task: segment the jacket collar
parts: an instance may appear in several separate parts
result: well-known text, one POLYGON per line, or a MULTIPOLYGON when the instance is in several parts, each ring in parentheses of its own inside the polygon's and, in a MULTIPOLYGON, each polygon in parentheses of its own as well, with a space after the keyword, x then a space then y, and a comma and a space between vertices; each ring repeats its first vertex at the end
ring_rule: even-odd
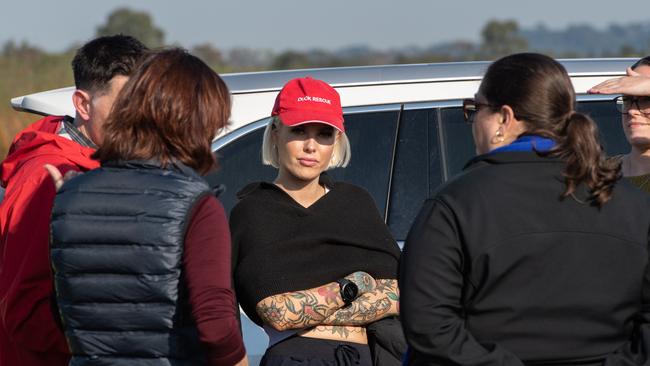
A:
POLYGON ((101 164, 102 167, 117 168, 142 169, 159 169, 173 171, 186 175, 201 178, 201 176, 195 170, 176 159, 172 161, 164 167, 162 165, 160 161, 156 159, 144 159, 142 160, 123 160, 107 161, 101 164))
POLYGON ((467 162, 463 169, 464 171, 488 164, 492 165, 495 164, 506 164, 529 163, 542 163, 546 164, 551 163, 563 164, 565 163, 562 159, 555 157, 540 155, 540 153, 533 151, 500 151, 494 152, 495 151, 489 153, 477 156, 467 162))

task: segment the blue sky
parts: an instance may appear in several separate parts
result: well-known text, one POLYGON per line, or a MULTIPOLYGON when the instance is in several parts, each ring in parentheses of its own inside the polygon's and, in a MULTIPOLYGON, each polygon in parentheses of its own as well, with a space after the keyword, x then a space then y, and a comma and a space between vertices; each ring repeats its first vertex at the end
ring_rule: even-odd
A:
POLYGON ((603 28, 612 23, 650 21, 647 0, 628 0, 624 7, 610 0, 582 1, 553 0, 539 1, 505 0, 478 1, 392 0, 302 0, 234 0, 230 1, 168 0, 58 0, 5 0, 0 7, 0 45, 12 38, 19 42, 23 40, 47 50, 58 51, 92 38, 98 25, 104 23, 108 14, 117 7, 126 6, 134 10, 144 10, 151 14, 155 23, 166 32, 166 40, 187 47, 206 42, 223 49, 235 47, 266 48, 278 51, 289 49, 301 50, 315 48, 334 49, 348 46, 365 45, 380 49, 410 46, 424 47, 441 42, 460 39, 478 41, 481 27, 490 19, 515 19, 524 27, 533 27, 541 22, 551 28, 562 28, 570 24, 581 23, 603 28))

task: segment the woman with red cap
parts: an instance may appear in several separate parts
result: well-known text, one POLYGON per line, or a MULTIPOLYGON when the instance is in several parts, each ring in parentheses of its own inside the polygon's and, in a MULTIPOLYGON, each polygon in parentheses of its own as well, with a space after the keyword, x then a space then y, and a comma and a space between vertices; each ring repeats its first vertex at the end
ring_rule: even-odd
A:
POLYGON ((278 95, 264 135, 262 161, 279 169, 274 182, 259 182, 248 185, 237 194, 240 200, 231 213, 234 279, 238 300, 249 317, 266 331, 271 339, 261 365, 327 364, 344 365, 372 365, 373 360, 368 343, 367 325, 398 313, 397 267, 400 251, 378 212, 371 196, 364 189, 342 182, 335 182, 324 172, 330 168, 345 167, 350 159, 350 147, 345 131, 339 95, 331 86, 322 81, 307 77, 290 80, 278 95))

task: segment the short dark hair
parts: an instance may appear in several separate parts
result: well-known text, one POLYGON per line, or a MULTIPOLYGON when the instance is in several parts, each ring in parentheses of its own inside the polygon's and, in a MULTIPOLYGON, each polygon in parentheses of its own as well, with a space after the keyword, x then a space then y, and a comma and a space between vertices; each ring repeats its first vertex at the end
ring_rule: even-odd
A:
POLYGON ((646 56, 636 61, 631 67, 633 70, 640 66, 650 66, 650 56, 646 56))
POLYGON ((121 35, 104 36, 97 38, 87 43, 78 49, 72 61, 72 65, 75 83, 76 88, 89 91, 103 91, 107 86, 111 79, 117 75, 130 76, 133 72, 142 58, 147 53, 148 48, 134 37, 119 34, 121 35))
POLYGON ((123 88, 114 104, 112 111, 104 127, 104 139, 93 157, 103 163, 110 161, 127 160, 146 160, 155 159, 165 166, 177 160, 202 174, 206 173, 215 166, 216 162, 211 150, 212 141, 220 129, 227 125, 230 114, 231 102, 229 90, 220 76, 198 58, 179 48, 173 48, 156 52, 147 57, 133 74, 123 88))
POLYGON ((600 143, 597 125, 588 116, 576 111, 576 97, 569 75, 562 65, 550 57, 534 53, 520 53, 501 58, 490 65, 481 83, 479 94, 486 98, 492 109, 496 110, 505 104, 511 107, 517 119, 522 120, 526 127, 526 134, 539 135, 550 138, 557 142, 557 146, 547 155, 563 158, 566 162, 564 174, 566 188, 563 197, 571 195, 582 182, 591 189, 591 203, 600 207, 610 199, 615 182, 620 177, 620 164, 606 158, 600 143))

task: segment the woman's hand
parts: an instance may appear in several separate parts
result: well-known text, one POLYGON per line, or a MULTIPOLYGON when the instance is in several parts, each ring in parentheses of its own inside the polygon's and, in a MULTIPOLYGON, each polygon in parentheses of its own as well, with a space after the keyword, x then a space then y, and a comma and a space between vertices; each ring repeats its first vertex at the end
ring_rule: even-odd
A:
POLYGON ((650 77, 641 75, 630 68, 626 69, 627 76, 607 80, 595 86, 588 90, 588 93, 595 94, 623 94, 635 96, 650 96, 650 77))
POLYGON ((55 186, 55 190, 58 191, 62 187, 64 183, 79 175, 84 174, 74 170, 70 170, 65 173, 65 175, 62 175, 58 168, 50 164, 45 164, 44 167, 48 172, 55 186))

